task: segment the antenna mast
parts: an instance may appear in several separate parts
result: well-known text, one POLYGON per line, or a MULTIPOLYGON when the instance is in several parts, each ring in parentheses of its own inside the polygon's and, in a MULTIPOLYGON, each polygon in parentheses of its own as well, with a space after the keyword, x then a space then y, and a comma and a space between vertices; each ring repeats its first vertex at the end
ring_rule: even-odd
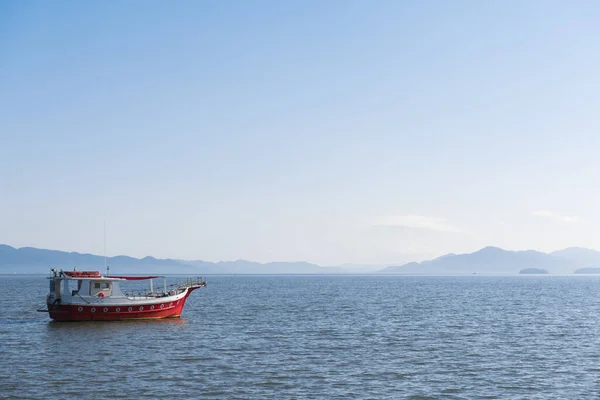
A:
POLYGON ((106 247, 106 216, 104 216, 104 266, 107 272, 107 275, 109 275, 109 267, 107 266, 106 247))

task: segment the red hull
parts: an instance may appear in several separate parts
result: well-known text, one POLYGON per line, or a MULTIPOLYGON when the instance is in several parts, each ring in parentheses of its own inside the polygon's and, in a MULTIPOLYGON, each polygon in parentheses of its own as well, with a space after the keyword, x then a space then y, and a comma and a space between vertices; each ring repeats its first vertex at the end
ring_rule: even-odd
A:
POLYGON ((61 305, 54 309, 49 311, 50 318, 57 321, 113 321, 124 320, 147 319, 179 318, 182 312, 185 302, 187 298, 193 290, 192 287, 185 296, 178 300, 171 301, 166 298, 164 303, 138 305, 121 305, 117 306, 93 305, 61 305))

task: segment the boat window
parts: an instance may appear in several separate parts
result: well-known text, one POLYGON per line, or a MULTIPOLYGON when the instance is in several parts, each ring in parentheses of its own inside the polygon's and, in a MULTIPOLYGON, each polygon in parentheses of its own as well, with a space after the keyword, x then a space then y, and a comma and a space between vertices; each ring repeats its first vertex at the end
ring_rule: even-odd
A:
POLYGON ((91 282, 90 283, 90 296, 109 297, 112 293, 112 284, 110 281, 106 282, 97 281, 93 281, 91 282))

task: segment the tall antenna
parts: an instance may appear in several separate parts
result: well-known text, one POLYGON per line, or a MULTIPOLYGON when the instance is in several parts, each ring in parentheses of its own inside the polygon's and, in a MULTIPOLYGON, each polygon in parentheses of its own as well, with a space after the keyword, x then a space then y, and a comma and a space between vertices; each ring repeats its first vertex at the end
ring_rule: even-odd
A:
POLYGON ((104 215, 104 266, 107 272, 107 276, 109 273, 109 271, 107 266, 106 247, 106 215, 104 215))

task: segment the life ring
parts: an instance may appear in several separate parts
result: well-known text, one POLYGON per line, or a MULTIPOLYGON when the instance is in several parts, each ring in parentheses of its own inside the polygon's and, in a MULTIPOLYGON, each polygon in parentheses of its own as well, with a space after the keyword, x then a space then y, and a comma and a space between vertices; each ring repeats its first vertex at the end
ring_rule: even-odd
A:
POLYGON ((106 297, 105 296, 103 292, 99 292, 98 295, 98 297, 102 298, 106 297))

